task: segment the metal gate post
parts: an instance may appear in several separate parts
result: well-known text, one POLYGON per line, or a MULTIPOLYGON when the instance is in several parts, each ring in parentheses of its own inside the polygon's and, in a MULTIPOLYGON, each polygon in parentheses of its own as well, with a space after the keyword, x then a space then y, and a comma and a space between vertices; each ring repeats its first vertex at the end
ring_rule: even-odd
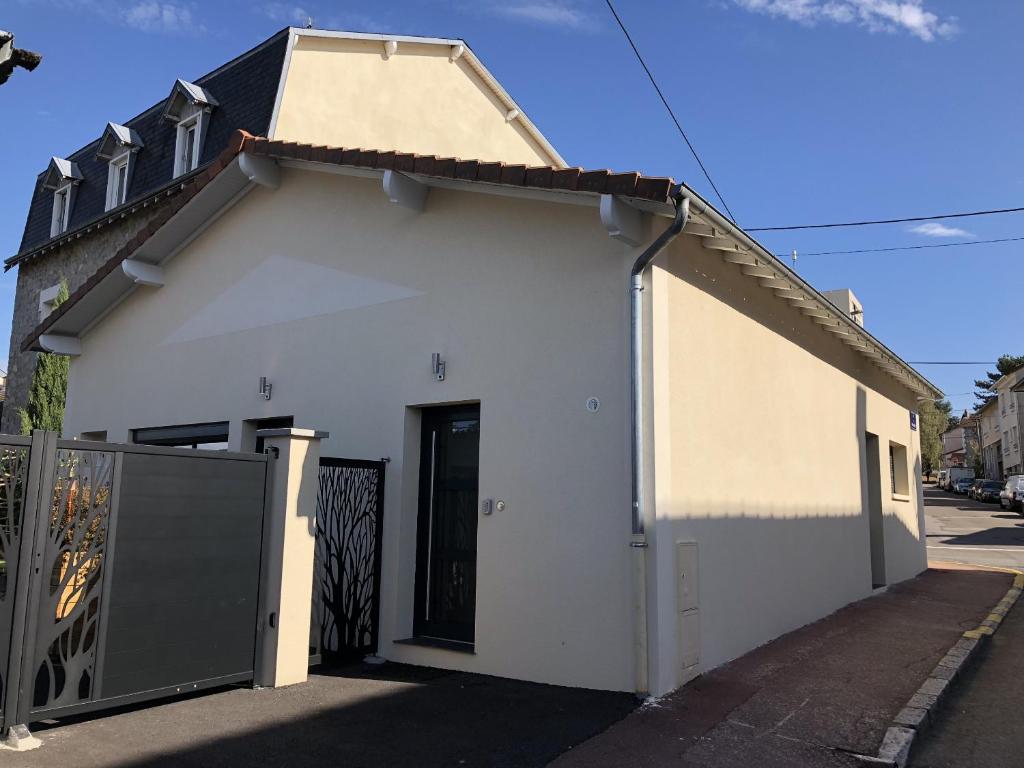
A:
POLYGON ((33 637, 38 618, 37 591, 30 588, 40 571, 37 540, 45 535, 49 515, 56 450, 57 433, 34 429, 32 434, 27 485, 19 546, 15 599, 12 621, 12 632, 4 707, 5 719, 8 724, 5 735, 6 745, 20 750, 35 748, 42 743, 31 736, 26 725, 32 697, 33 637))

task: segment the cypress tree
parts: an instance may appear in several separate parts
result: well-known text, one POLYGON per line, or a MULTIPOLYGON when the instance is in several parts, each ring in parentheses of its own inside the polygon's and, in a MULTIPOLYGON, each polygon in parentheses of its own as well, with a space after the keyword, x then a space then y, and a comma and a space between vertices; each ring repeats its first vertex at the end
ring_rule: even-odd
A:
MULTIPOLYGON (((48 353, 40 353, 38 357, 32 379, 26 408, 19 410, 22 434, 30 434, 33 429, 41 429, 61 432, 65 405, 69 364, 69 357, 48 353)), ((62 280, 58 294, 54 302, 54 310, 68 298, 69 292, 66 282, 62 280)))

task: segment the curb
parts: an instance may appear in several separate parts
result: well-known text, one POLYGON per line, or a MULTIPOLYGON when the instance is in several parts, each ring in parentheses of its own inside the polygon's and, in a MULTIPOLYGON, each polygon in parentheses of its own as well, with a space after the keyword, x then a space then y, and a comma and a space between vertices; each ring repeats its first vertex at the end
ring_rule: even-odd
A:
POLYGON ((938 663, 918 690, 908 701, 896 716, 884 737, 877 756, 859 755, 855 756, 865 765, 905 767, 915 738, 926 729, 939 704, 951 688, 953 682, 977 654, 987 639, 993 635, 1024 591, 1024 573, 1017 572, 1011 587, 976 629, 966 631, 938 663))

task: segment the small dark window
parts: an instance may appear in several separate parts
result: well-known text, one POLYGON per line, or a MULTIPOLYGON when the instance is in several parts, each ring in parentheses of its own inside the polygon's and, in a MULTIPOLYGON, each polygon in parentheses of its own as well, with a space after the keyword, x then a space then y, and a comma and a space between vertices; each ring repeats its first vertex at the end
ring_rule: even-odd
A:
POLYGON ((191 448, 196 449, 226 451, 228 447, 228 422, 209 423, 136 429, 132 431, 133 442, 137 444, 191 448))

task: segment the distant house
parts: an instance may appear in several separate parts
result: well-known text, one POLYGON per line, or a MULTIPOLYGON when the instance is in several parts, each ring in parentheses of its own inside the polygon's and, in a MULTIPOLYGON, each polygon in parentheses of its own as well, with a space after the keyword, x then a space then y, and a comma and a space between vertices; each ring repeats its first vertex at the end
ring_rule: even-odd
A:
POLYGON ((992 398, 976 412, 979 422, 980 441, 986 478, 1001 479, 1005 477, 1001 435, 1002 435, 998 398, 992 398))
MULTIPOLYGON (((942 394, 852 317, 807 283, 686 185, 670 178, 569 167, 463 41, 291 29, 264 133, 205 139, 202 167, 126 242, 89 234, 100 264, 65 302, 17 340, 17 349, 71 355, 65 434, 123 440, 255 450, 257 426, 272 421, 330 431, 322 450, 331 457, 386 460, 378 655, 396 661, 591 688, 662 693, 777 636, 926 568, 917 402, 942 394)), ((176 88, 152 113, 178 129, 185 105, 210 104, 212 122, 245 81, 219 88, 212 77, 176 88)), ((99 200, 121 177, 82 173, 78 193, 99 200)), ((137 140, 115 127, 79 158, 95 157, 107 140, 123 147, 137 140)), ((57 179, 40 187, 33 211, 56 205, 57 179)), ((138 131, 138 167, 161 140, 138 131)), ((75 180, 74 167, 54 162, 48 174, 75 180)), ((158 168, 166 181, 173 173, 170 153, 158 168)))
POLYGON ((946 469, 954 467, 974 467, 975 458, 980 454, 981 449, 980 438, 980 420, 976 414, 970 414, 965 410, 958 423, 951 427, 941 435, 943 447, 942 460, 942 468, 946 469))
POLYGON ((1021 443, 1021 435, 1024 430, 1024 368, 1002 377, 992 385, 992 391, 996 393, 1002 446, 1002 456, 1006 475, 1019 474, 1024 473, 1024 448, 1021 443))

